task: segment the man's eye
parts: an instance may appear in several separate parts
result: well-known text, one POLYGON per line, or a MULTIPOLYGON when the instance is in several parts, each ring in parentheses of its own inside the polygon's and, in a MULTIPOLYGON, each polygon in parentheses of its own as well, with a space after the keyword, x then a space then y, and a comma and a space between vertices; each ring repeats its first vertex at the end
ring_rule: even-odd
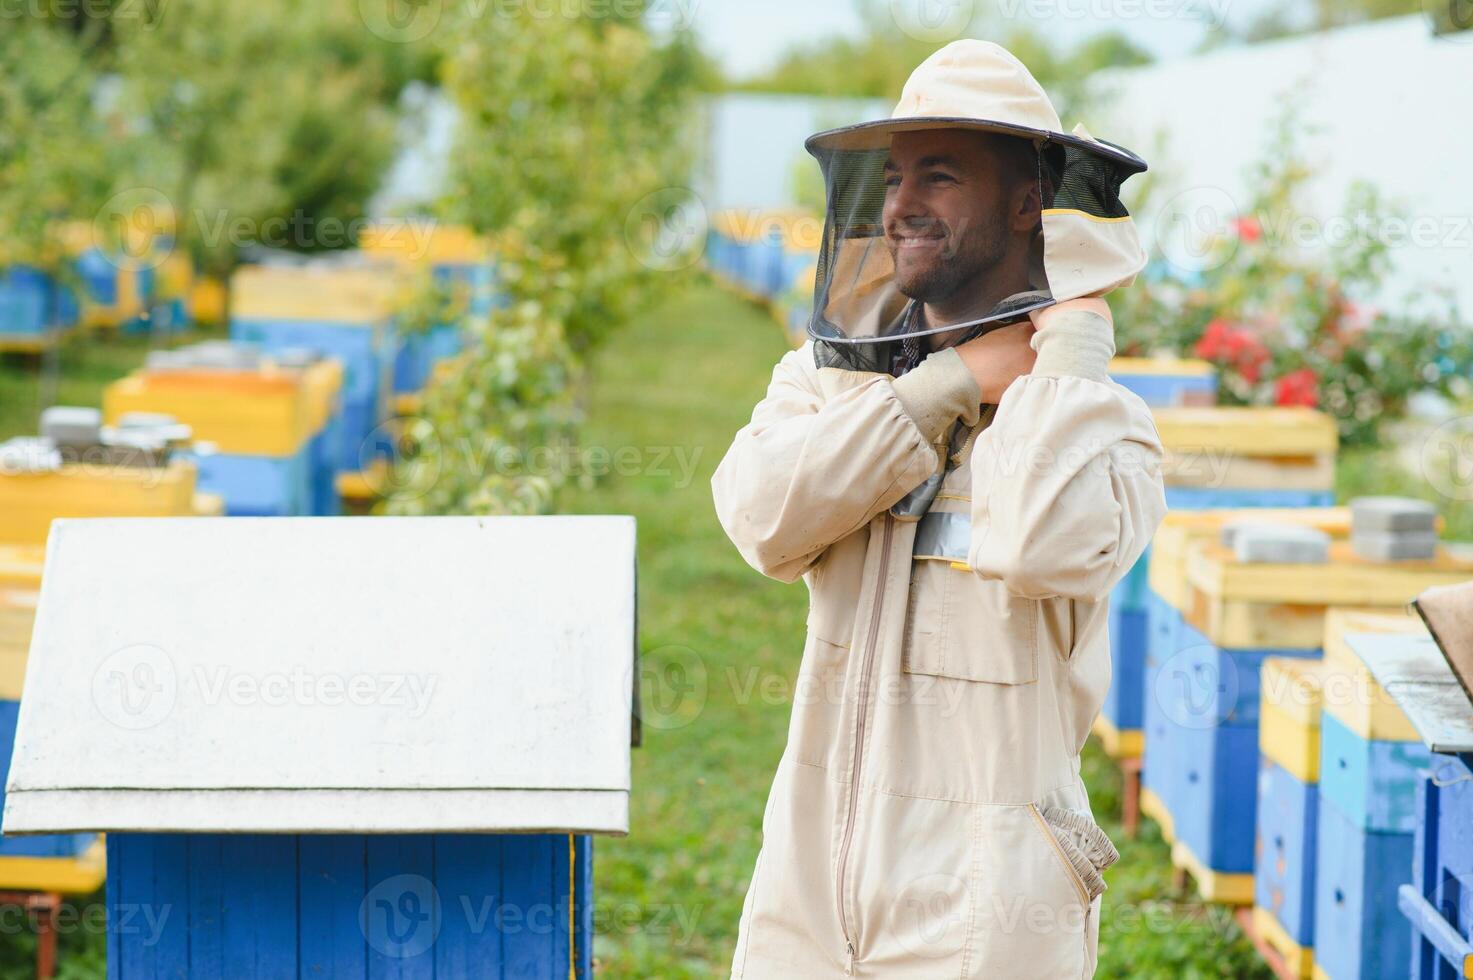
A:
POLYGON ((933 183, 951 182, 955 179, 951 175, 942 173, 932 173, 928 179, 933 183))
POLYGON ((900 183, 900 176, 887 176, 883 184, 887 187, 898 187, 900 183))

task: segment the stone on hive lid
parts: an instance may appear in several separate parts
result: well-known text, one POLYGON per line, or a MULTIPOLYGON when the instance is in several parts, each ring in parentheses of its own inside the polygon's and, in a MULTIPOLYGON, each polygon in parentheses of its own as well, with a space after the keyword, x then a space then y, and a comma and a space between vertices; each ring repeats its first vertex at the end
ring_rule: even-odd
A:
POLYGON ((1299 564, 1321 564, 1328 560, 1330 537, 1325 532, 1312 528, 1264 523, 1257 525, 1240 527, 1234 535, 1234 550, 1238 561, 1245 563, 1299 564))
POLYGON ((1351 537, 1352 548, 1358 556, 1374 561, 1429 560, 1435 556, 1439 541, 1436 531, 1371 531, 1353 530, 1351 537))
POLYGON ((1390 496, 1359 497, 1350 502, 1353 533, 1370 532, 1435 531, 1437 515, 1436 509, 1428 502, 1411 498, 1390 496))
POLYGON ((0 476, 17 474, 53 472, 62 466, 62 458, 53 441, 40 437, 16 437, 0 444, 0 476))
POLYGON ((98 445, 103 417, 99 409, 68 406, 54 406, 43 411, 40 420, 40 435, 52 441, 58 447, 83 448, 98 445))

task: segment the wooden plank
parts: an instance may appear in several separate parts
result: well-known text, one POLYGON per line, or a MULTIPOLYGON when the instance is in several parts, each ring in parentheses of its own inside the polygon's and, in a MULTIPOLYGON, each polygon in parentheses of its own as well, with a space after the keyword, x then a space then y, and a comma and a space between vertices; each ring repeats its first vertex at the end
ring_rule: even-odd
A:
POLYGON ((1307 456, 1335 452, 1338 446, 1338 434, 1333 419, 1317 410, 1298 408, 1220 407, 1174 407, 1153 409, 1156 426, 1164 447, 1174 453, 1221 453, 1260 457, 1307 456))
POLYGON ((1335 455, 1329 452, 1308 456, 1278 456, 1266 458, 1204 452, 1167 452, 1162 459, 1162 476, 1167 486, 1223 489, 1333 490, 1335 473, 1335 455))
POLYGON ((298 907, 299 977, 308 978, 364 977, 367 969, 367 948, 359 909, 367 893, 366 876, 366 839, 360 835, 309 834, 298 837, 299 903, 298 907))
POLYGON ((564 859, 561 874, 557 872, 558 856, 555 846, 566 843, 560 835, 538 834, 524 837, 508 843, 503 850, 503 887, 513 906, 515 924, 509 919, 503 935, 504 976, 543 980, 563 980, 567 974, 566 954, 561 963, 561 972, 552 969, 556 948, 553 922, 562 908, 558 897, 566 892, 566 864, 564 859))
POLYGON ((367 889, 364 905, 367 945, 367 980, 433 980, 435 973, 435 948, 446 911, 435 883, 436 870, 434 836, 422 834, 368 836, 366 847, 367 889))
POLYGON ((1186 576, 1191 585, 1215 599, 1265 603, 1380 607, 1404 605, 1424 590, 1435 586, 1459 583, 1473 577, 1473 561, 1465 555, 1445 549, 1432 561, 1375 562, 1357 556, 1347 542, 1332 543, 1329 565, 1283 565, 1239 563, 1231 550, 1216 544, 1205 543, 1188 555, 1186 576))
POLYGON ((128 872, 119 889, 120 904, 109 909, 110 928, 118 928, 120 956, 115 976, 122 980, 178 980, 189 976, 189 910, 178 904, 178 896, 187 894, 187 843, 177 835, 140 834, 109 837, 109 852, 122 857, 118 864, 128 872))
POLYGON ((187 887, 168 899, 184 903, 190 929, 189 956, 190 975, 205 978, 223 977, 233 964, 228 960, 225 939, 228 917, 238 913, 234 911, 236 883, 229 880, 233 872, 226 859, 226 837, 217 834, 179 835, 187 854, 187 887))
POLYGON ((1352 634, 1346 637, 1346 644, 1369 668, 1375 680, 1404 712, 1424 744, 1433 751, 1444 753, 1473 753, 1473 717, 1465 694, 1430 636, 1382 634, 1352 634))
POLYGON ((293 835, 224 835, 224 856, 228 901, 223 944, 229 974, 239 971, 253 977, 289 977, 298 974, 297 839, 293 835))
POLYGON ((467 977, 498 968, 503 961, 501 919, 505 903, 511 899, 502 876, 504 848, 518 846, 519 838, 503 835, 438 835, 434 838, 436 883, 442 903, 442 927, 434 950, 436 974, 440 977, 467 977))

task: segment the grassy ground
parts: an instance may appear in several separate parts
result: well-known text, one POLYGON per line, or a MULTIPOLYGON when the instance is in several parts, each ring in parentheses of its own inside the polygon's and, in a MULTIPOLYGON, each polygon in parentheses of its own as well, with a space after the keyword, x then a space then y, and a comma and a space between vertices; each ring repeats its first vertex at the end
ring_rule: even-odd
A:
MULTIPOLYGON (((763 312, 714 290, 701 287, 617 335, 595 364, 586 441, 649 462, 641 471, 615 476, 570 501, 573 512, 634 513, 639 522, 645 745, 635 752, 631 836, 596 844, 598 924, 595 954, 603 975, 634 978, 726 975, 770 781, 784 746, 791 688, 802 646, 807 590, 766 580, 743 563, 715 521, 708 480, 736 429, 746 422, 785 346, 780 332, 763 312), (676 457, 696 461, 693 473, 683 479, 676 457), (656 465, 660 452, 671 453, 666 466, 656 465)), ((1109 761, 1091 746, 1085 772, 1107 831, 1122 847, 1123 860, 1111 873, 1104 916, 1099 976, 1126 978, 1268 977, 1226 914, 1173 893, 1166 847, 1148 820, 1137 841, 1126 841, 1117 823, 1119 779, 1109 761)))

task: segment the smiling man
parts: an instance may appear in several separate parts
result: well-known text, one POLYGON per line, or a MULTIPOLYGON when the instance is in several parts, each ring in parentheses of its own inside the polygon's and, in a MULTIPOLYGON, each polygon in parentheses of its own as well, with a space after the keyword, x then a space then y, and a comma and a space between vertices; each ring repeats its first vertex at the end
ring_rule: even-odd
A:
POLYGON ((1145 165, 1126 150, 1062 128, 1046 96, 1022 64, 997 45, 964 40, 939 51, 913 74, 891 119, 816 135, 807 144, 824 168, 829 203, 808 343, 781 358, 768 390, 712 477, 716 510, 730 538, 755 569, 783 581, 806 580, 811 608, 787 744, 763 813, 763 840, 744 905, 731 975, 755 980, 841 977, 1084 977, 1094 972, 1103 872, 1118 856, 1092 817, 1078 757, 1109 683, 1107 595, 1141 554, 1165 511, 1158 439, 1145 404, 1107 378, 1114 330, 1102 293, 1131 282, 1145 259, 1117 193, 1121 181, 1145 165))

